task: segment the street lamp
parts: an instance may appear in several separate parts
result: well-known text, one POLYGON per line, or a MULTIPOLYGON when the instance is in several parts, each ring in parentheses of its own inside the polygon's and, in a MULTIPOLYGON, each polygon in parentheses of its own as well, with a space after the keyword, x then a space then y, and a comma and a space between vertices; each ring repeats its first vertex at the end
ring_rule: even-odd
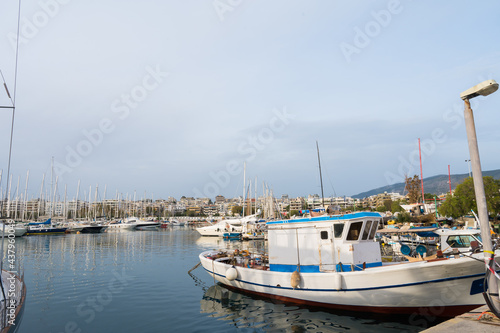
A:
MULTIPOLYGON (((491 260, 495 261, 491 238, 489 219, 482 174, 480 160, 473 114, 469 100, 480 95, 486 96, 494 92, 498 89, 498 83, 493 80, 487 80, 461 93, 460 98, 464 100, 465 106, 464 115, 469 148, 474 186, 482 238, 485 263, 489 266, 491 260)), ((498 285, 495 276, 488 281, 489 289, 498 295, 498 285)))

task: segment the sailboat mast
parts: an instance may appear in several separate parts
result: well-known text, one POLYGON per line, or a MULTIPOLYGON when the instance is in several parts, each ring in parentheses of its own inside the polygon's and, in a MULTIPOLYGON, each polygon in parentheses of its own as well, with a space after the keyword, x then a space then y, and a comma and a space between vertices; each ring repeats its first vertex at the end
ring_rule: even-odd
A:
POLYGON ((76 219, 78 218, 77 214, 78 210, 79 197, 80 181, 80 179, 78 182, 76 196, 75 207, 74 218, 76 219))
POLYGON ((42 177, 42 179, 40 191, 39 203, 38 206, 37 219, 39 218, 40 214, 41 205, 43 196, 43 192, 45 176, 45 172, 42 177))
POLYGON ((319 169, 320 181, 321 187, 322 201, 322 205, 324 209, 324 194, 323 190, 322 173, 321 168, 320 157, 318 141, 316 141, 317 151, 318 159, 319 169))
POLYGON ((64 220, 65 220, 69 217, 66 216, 68 215, 67 212, 67 184, 65 184, 64 198, 63 215, 64 220))
POLYGON ((29 170, 27 171, 26 182, 24 196, 23 207, 22 218, 23 222, 25 219, 25 215, 27 215, 26 211, 27 209, 27 200, 28 202, 27 192, 29 176, 29 170))
POLYGON ((243 200, 242 213, 242 217, 246 216, 245 215, 245 209, 246 191, 246 162, 244 162, 244 172, 243 177, 244 175, 243 184, 243 200))

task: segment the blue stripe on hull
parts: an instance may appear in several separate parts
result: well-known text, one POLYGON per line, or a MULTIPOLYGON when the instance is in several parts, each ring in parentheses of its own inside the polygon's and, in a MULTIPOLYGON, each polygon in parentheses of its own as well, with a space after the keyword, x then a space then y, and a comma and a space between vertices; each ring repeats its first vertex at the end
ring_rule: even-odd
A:
MULTIPOLYGON (((270 264, 269 270, 277 272, 293 272, 297 270, 297 265, 270 264)), ((300 265, 300 272, 307 273, 320 273, 321 271, 319 265, 300 265)), ((352 264, 338 264, 335 266, 337 272, 348 272, 352 271, 352 264)), ((366 263, 366 268, 378 267, 382 266, 382 262, 376 262, 372 263, 366 263)), ((354 265, 354 271, 363 271, 362 263, 361 265, 354 265)))
MULTIPOLYGON (((391 285, 376 287, 363 288, 343 289, 339 290, 335 289, 294 289, 297 291, 308 291, 331 292, 335 292, 358 291, 365 291, 385 289, 389 289, 406 287, 410 286, 421 285, 431 283, 439 283, 449 281, 471 278, 478 277, 484 277, 484 273, 476 274, 458 277, 447 278, 425 281, 403 284, 395 285, 391 285)), ((285 287, 262 284, 252 282, 239 279, 234 280, 236 281, 257 286, 276 289, 287 289, 292 290, 295 288, 289 287, 285 287)), ((212 272, 205 268, 208 273, 214 274, 218 276, 225 277, 224 275, 212 272)), ((324 273, 317 273, 320 274, 326 274, 324 273)))

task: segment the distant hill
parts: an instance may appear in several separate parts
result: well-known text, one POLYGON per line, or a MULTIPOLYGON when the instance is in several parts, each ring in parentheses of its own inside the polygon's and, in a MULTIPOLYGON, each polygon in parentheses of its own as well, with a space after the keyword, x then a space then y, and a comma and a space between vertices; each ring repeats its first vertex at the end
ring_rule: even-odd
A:
MULTIPOLYGON (((438 194, 445 193, 449 192, 448 175, 439 175, 431 177, 424 178, 424 189, 425 193, 438 194)), ((381 193, 388 192, 397 192, 403 194, 404 189, 405 185, 403 182, 394 184, 378 188, 365 192, 360 193, 351 197, 360 199, 381 193)), ((468 177, 468 173, 466 174, 451 175, 452 190, 466 178, 468 177)), ((500 179, 500 169, 496 170, 488 171, 483 171, 483 176, 491 176, 496 179, 500 179)))

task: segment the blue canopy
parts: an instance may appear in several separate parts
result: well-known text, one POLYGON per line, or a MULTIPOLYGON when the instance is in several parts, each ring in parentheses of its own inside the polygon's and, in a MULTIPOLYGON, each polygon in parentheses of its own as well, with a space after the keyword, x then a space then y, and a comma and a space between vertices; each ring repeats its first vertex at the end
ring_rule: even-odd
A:
POLYGON ((43 222, 35 222, 37 223, 33 222, 28 224, 29 225, 46 225, 51 224, 51 219, 50 217, 47 221, 43 222))

